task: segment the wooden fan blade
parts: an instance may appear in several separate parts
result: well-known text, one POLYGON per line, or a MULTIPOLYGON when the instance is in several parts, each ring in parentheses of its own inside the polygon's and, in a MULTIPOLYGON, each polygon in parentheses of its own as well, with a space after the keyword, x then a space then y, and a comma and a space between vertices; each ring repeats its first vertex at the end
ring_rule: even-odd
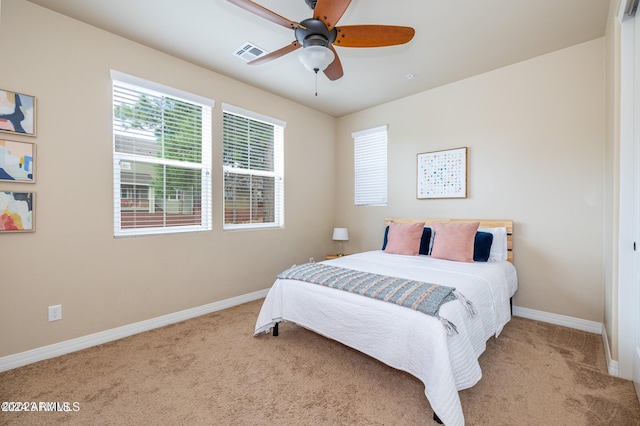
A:
POLYGON ((231 3, 256 15, 289 29, 302 28, 306 28, 299 23, 290 20, 279 15, 264 7, 249 0, 227 0, 231 3))
POLYGON ((413 37, 415 33, 414 29, 410 27, 379 25, 350 25, 336 28, 337 32, 337 37, 333 44, 337 46, 346 47, 377 47, 397 45, 409 42, 413 37))
POLYGON ((337 53, 331 44, 329 47, 333 52, 335 56, 334 60, 324 71, 324 73, 330 80, 335 81, 343 76, 343 69, 339 58, 337 53))
POLYGON ((266 63, 292 52, 296 50, 301 47, 300 43, 297 41, 295 41, 290 44, 282 48, 248 62, 249 65, 258 65, 266 63))
POLYGON ((318 0, 314 9, 314 18, 322 21, 327 27, 330 32, 335 26, 346 10, 351 2, 351 0, 318 0))

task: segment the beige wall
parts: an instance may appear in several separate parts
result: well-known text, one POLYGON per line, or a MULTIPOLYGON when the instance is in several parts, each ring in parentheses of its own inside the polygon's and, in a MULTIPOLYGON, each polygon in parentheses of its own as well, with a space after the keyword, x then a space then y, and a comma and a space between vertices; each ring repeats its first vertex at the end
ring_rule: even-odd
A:
POLYGON ((267 288, 276 273, 288 266, 335 250, 329 238, 333 225, 350 227, 349 252, 379 248, 384 216, 510 218, 515 221, 515 260, 521 284, 514 301, 517 306, 603 322, 605 281, 612 278, 603 261, 611 236, 604 231, 605 218, 610 218, 611 178, 605 164, 605 139, 605 38, 595 40, 338 119, 323 114, 48 11, 23 0, 3 0, 0 26, 1 88, 35 95, 38 100, 38 138, 7 138, 37 142, 37 184, 2 184, 0 189, 37 190, 36 233, 0 236, 3 255, 0 266, 0 324, 0 357, 267 288), (214 122, 214 231, 207 233, 123 239, 112 238, 112 216, 110 68, 215 99, 214 122), (286 203, 285 230, 222 232, 222 209, 220 134, 222 101, 287 121, 285 144, 286 203), (353 145, 350 132, 389 123, 389 203, 387 207, 354 207, 353 202, 353 145), (469 146, 470 197, 462 200, 415 200, 415 165, 418 152, 469 146), (63 321, 48 323, 46 317, 47 305, 63 304, 63 321), (314 168, 305 167, 307 158, 313 158, 314 168))
POLYGON ((0 26, 1 88, 37 96, 37 138, 5 137, 9 139, 34 141, 37 145, 37 184, 0 184, 0 189, 37 191, 36 233, 0 235, 0 357, 268 288, 279 271, 314 256, 318 259, 334 249, 330 236, 334 223, 334 118, 67 18, 22 0, 3 0, 0 26), (215 99, 213 144, 214 223, 213 232, 123 239, 113 239, 112 182, 111 89, 110 68, 215 99), (274 230, 222 232, 221 138, 221 102, 228 103, 286 121, 285 140, 285 228, 274 230), (63 320, 51 323, 47 322, 47 305, 63 304, 63 320), (307 167, 308 158, 313 158, 314 167, 307 167), (309 123, 313 123, 314 132, 308 132, 309 123))
POLYGON ((605 40, 601 38, 344 117, 338 119, 337 138, 337 222, 350 228, 349 250, 354 251, 380 248, 382 238, 384 216, 507 218, 514 220, 514 251, 520 286, 513 302, 517 306, 599 322, 603 320, 604 267, 605 104, 605 40), (389 178, 389 201, 387 207, 355 207, 353 201, 353 146, 351 132, 376 126, 389 124, 388 168, 389 178), (416 200, 416 153, 468 146, 470 195, 467 199, 416 200))

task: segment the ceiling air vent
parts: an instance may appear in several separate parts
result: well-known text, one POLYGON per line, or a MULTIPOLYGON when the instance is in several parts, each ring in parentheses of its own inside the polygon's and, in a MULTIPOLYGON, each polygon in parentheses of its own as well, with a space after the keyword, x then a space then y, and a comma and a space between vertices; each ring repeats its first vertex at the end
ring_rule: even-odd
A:
POLYGON ((234 56, 236 56, 248 62, 253 60, 267 53, 265 50, 249 42, 247 42, 244 44, 234 52, 234 56))

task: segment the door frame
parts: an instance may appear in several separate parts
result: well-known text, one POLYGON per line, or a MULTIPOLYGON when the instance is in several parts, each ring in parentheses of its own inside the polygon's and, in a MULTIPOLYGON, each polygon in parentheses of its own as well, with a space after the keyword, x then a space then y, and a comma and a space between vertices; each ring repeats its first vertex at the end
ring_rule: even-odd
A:
POLYGON ((633 381, 640 400, 640 316, 637 308, 640 296, 640 240, 639 236, 640 222, 639 214, 640 210, 640 25, 636 25, 636 19, 625 14, 626 4, 632 0, 621 0, 616 20, 620 25, 620 114, 619 189, 620 193, 619 212, 619 238, 618 257, 619 265, 618 288, 618 356, 619 360, 618 371, 619 376, 633 381))

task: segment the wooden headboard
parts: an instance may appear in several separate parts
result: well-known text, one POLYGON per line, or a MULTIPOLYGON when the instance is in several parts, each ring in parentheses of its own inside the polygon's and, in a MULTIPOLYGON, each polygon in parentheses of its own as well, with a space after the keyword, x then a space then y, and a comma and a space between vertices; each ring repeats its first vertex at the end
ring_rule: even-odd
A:
POLYGON ((508 260, 509 262, 513 263, 513 220, 485 219, 442 219, 420 218, 385 218, 385 227, 392 221, 396 223, 407 223, 424 222, 427 227, 434 223, 449 223, 472 222, 480 222, 479 228, 505 227, 507 232, 508 260))

